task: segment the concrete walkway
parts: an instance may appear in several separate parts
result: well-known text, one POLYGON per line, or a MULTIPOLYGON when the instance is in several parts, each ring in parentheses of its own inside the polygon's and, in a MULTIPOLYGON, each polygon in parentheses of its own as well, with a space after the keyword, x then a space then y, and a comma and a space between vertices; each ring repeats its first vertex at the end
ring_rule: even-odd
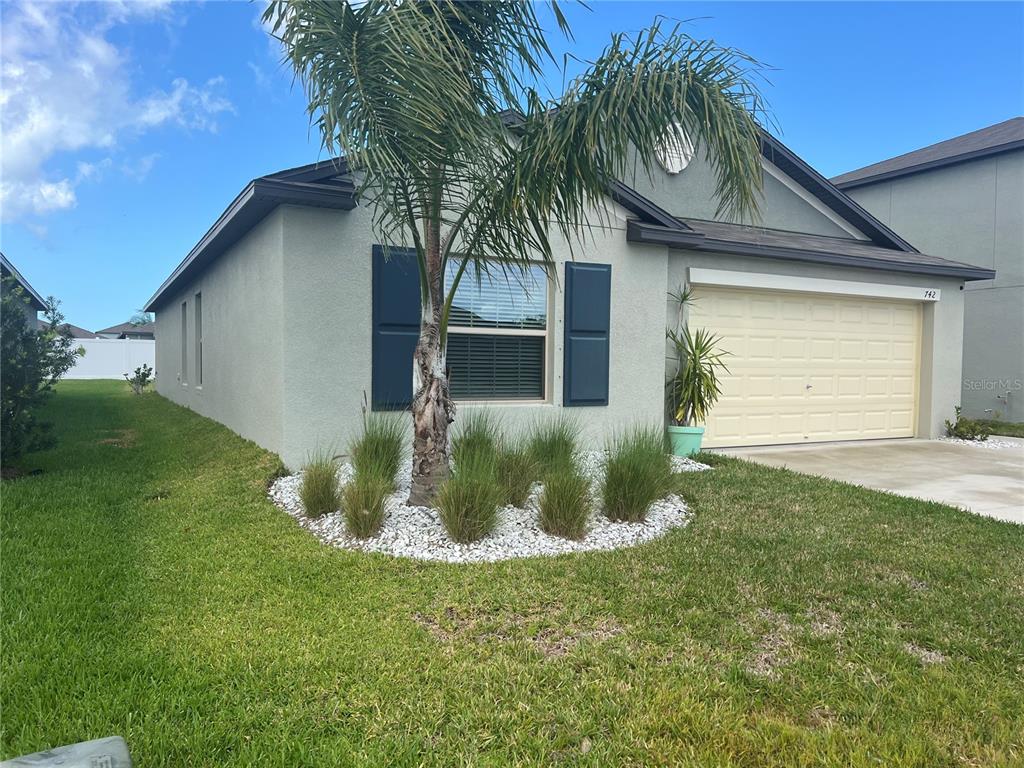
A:
POLYGON ((993 436, 992 440, 1015 445, 998 449, 933 440, 885 440, 755 448, 720 449, 722 453, 747 460, 928 500, 938 501, 1002 520, 1024 524, 1024 439, 993 436))

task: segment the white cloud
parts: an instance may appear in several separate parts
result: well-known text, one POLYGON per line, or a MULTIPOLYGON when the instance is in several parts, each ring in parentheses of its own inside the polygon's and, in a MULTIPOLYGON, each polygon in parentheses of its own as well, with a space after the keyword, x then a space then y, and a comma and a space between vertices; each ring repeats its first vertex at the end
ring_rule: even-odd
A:
POLYGON ((54 170, 54 160, 65 154, 100 150, 109 154, 120 141, 160 126, 173 125, 186 130, 217 132, 219 116, 234 110, 224 93, 224 80, 218 76, 196 86, 181 77, 171 81, 168 88, 139 95, 133 92, 128 55, 106 38, 111 28, 133 20, 155 18, 166 11, 167 0, 132 1, 82 5, 15 3, 6 4, 0 39, 2 54, 0 85, 0 211, 6 220, 73 207, 76 202, 75 187, 83 181, 96 181, 110 161, 77 161, 75 173, 54 170))
POLYGON ((149 174, 160 156, 160 153, 152 153, 122 164, 121 171, 128 177, 138 182, 143 181, 149 174))

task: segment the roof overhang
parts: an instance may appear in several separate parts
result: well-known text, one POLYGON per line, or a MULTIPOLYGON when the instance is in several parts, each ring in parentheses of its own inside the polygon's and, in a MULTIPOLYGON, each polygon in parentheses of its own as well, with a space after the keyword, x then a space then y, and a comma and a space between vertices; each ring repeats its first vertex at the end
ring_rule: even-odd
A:
POLYGON ((237 242, 241 237, 279 205, 290 204, 346 210, 352 210, 356 205, 354 185, 350 182, 337 181, 327 184, 267 177, 252 180, 233 201, 145 305, 144 311, 153 312, 170 296, 172 286, 182 279, 195 274, 237 242))
POLYGON ((46 302, 42 297, 21 274, 13 264, 0 252, 0 262, 4 271, 15 279, 23 289, 29 300, 30 306, 37 311, 43 311, 46 307, 46 302))
POLYGON ((833 182, 837 188, 845 191, 923 172, 956 165, 1015 150, 1024 149, 1024 139, 994 146, 986 147, 949 157, 937 158, 932 160, 893 170, 844 181, 839 177, 833 182))
POLYGON ((956 278, 967 281, 995 278, 994 270, 953 263, 923 263, 857 255, 836 254, 825 250, 815 250, 754 243, 711 237, 691 230, 687 232, 631 219, 627 225, 627 240, 638 243, 663 245, 675 248, 711 252, 847 267, 854 267, 956 278))

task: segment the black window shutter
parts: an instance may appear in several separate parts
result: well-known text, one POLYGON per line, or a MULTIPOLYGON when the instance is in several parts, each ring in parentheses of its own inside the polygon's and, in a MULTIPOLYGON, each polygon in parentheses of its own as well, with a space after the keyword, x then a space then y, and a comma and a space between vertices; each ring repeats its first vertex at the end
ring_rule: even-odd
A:
POLYGON ((563 406, 607 406, 609 395, 609 356, 611 265, 566 262, 563 392, 563 406))
POLYGON ((372 363, 371 406, 373 410, 402 410, 410 406, 412 399, 412 365, 414 352, 420 329, 420 298, 419 273, 414 251, 404 249, 389 248, 385 259, 385 249, 375 244, 372 255, 372 363))

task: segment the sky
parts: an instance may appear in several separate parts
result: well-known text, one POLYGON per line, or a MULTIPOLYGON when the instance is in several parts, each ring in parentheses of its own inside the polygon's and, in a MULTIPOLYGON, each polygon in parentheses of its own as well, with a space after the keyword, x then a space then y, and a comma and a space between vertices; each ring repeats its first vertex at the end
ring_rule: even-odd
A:
MULTIPOLYGON (((41 295, 56 295, 69 322, 93 330, 125 321, 139 309, 251 178, 324 158, 318 135, 310 129, 302 92, 280 62, 282 51, 259 24, 260 4, 245 2, 141 2, 67 3, 2 1, 0 13, 0 247, 41 295)), ((1024 113, 1024 3, 758 3, 598 2, 568 8, 575 40, 551 36, 554 50, 584 58, 597 56, 613 32, 638 32, 659 16, 684 21, 689 34, 739 48, 769 66, 763 88, 779 137, 825 176, 832 176, 1024 113)), ((562 78, 553 68, 548 85, 557 90, 562 78)))

